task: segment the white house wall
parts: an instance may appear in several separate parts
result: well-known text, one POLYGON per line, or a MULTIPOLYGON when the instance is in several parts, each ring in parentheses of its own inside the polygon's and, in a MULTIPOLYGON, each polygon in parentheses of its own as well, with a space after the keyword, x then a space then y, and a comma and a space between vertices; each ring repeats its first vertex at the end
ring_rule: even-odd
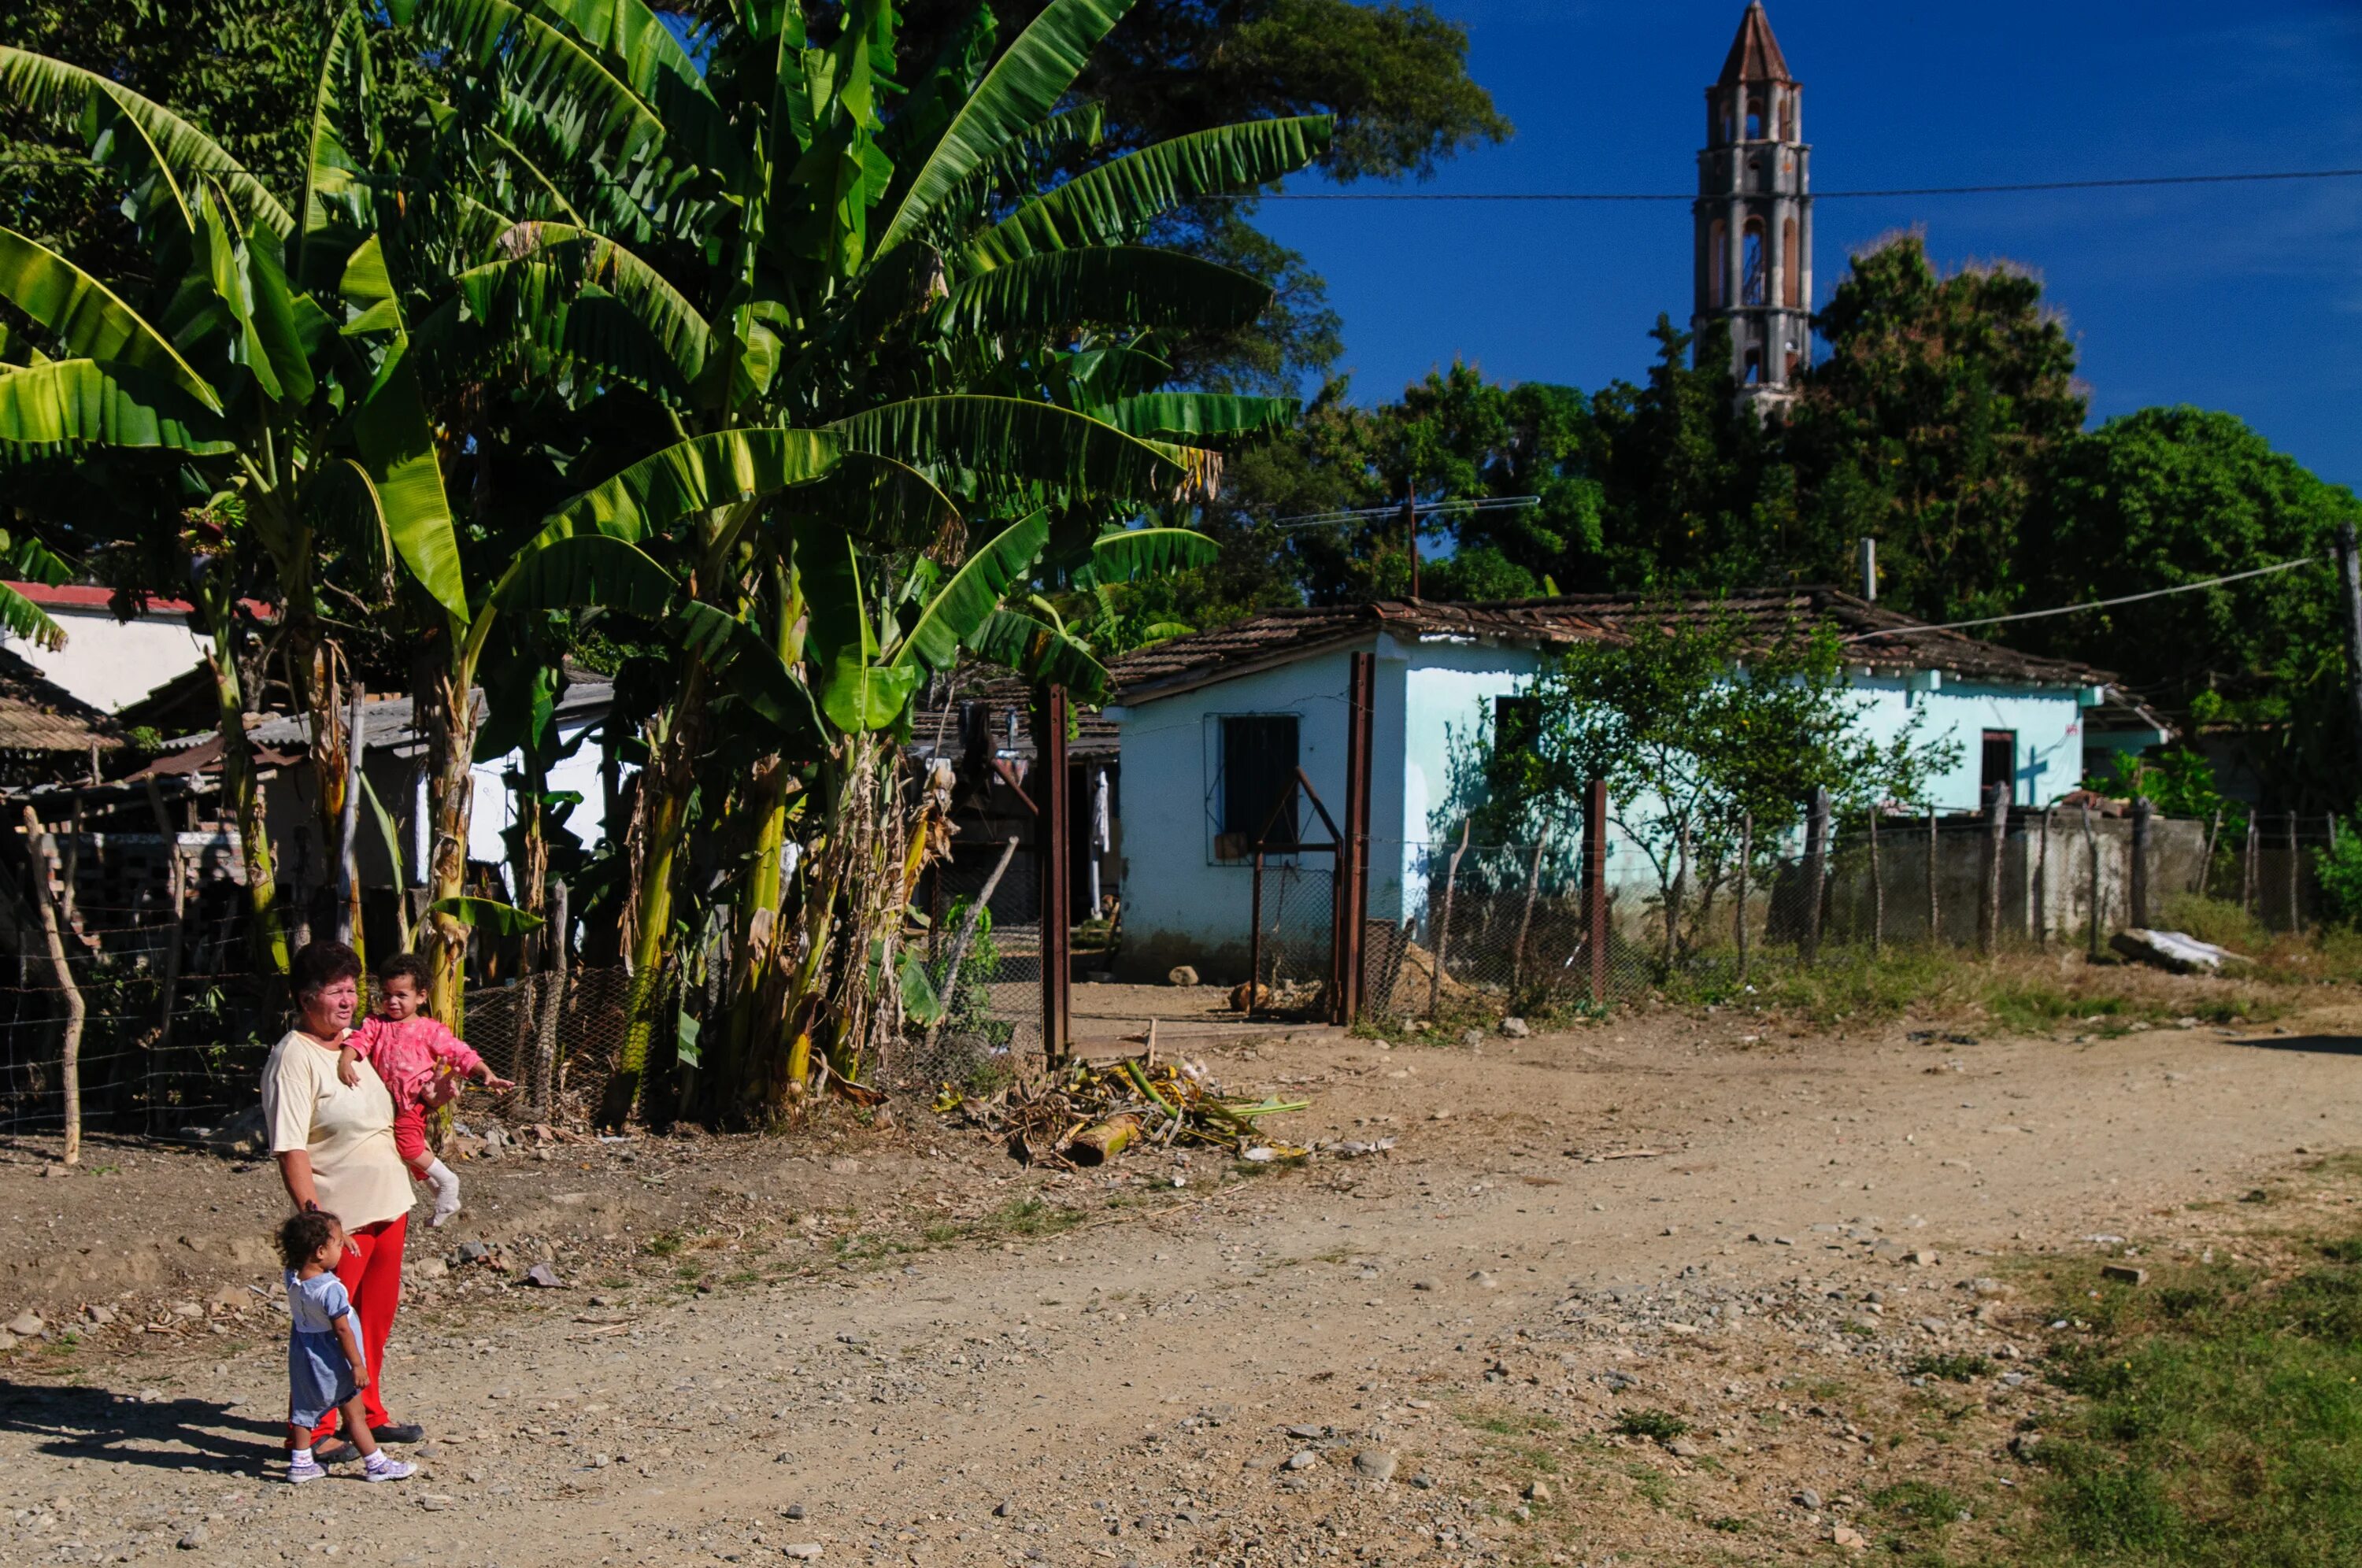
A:
MULTIPOLYGON (((1245 976, 1252 903, 1252 861, 1216 862, 1213 841, 1219 818, 1219 718, 1236 715, 1293 715, 1298 720, 1298 761, 1333 817, 1344 808, 1350 649, 1340 649, 1122 711, 1120 727, 1124 800, 1124 974, 1157 977, 1175 965, 1189 964, 1209 981, 1245 976)), ((1399 697, 1389 701, 1389 666, 1380 662, 1376 757, 1391 755, 1384 726, 1387 707, 1401 711, 1399 697)), ((1327 838, 1317 814, 1306 802, 1298 814, 1307 841, 1327 838)), ((1303 866, 1327 872, 1329 856, 1302 856, 1303 866)), ((1267 869, 1267 890, 1278 887, 1280 856, 1267 869)), ((1388 787, 1380 781, 1373 792, 1373 820, 1388 787)))
MULTIPOLYGON (((1291 713, 1298 719, 1299 759, 1333 814, 1342 811, 1350 646, 1119 711, 1125 783, 1124 973, 1151 977, 1186 962, 1209 980, 1244 977, 1252 863, 1214 860, 1220 716, 1291 713)), ((1452 755, 1485 729, 1495 699, 1519 693, 1540 662, 1533 650, 1441 638, 1409 643, 1383 635, 1362 646, 1378 656, 1372 790, 1369 918, 1392 922, 1424 911, 1430 856, 1440 865, 1457 835, 1449 823, 1452 755)), ((1925 712, 1920 739, 1958 741, 1959 761, 1932 781, 1925 801, 1948 813, 1978 809, 1984 731, 2015 733, 2015 802, 2047 806, 2080 785, 2084 713, 2075 689, 2027 690, 1966 684, 1921 675, 1914 679, 1853 676, 1867 735, 1885 743, 1925 712)), ((1645 858, 1612 843, 1608 874, 1614 884, 1654 884, 1645 858)), ((1308 806, 1301 811, 1307 836, 1326 836, 1308 806)), ((1306 864, 1326 870, 1326 856, 1304 856, 1306 864)), ((1278 885, 1275 862, 1266 889, 1278 885)))
POLYGON ((50 605, 44 608, 66 634, 65 646, 54 651, 0 629, 0 645, 26 660, 50 680, 83 701, 110 713, 140 698, 202 662, 211 640, 192 631, 186 615, 155 611, 129 622, 118 622, 109 611, 50 605))

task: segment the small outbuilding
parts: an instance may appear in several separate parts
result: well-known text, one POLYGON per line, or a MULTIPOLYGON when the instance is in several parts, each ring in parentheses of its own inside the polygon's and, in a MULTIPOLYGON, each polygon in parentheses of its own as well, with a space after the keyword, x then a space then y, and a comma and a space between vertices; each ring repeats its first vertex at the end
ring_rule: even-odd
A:
MULTIPOLYGON (((1667 606, 1664 599, 1583 595, 1479 604, 1399 601, 1268 612, 1214 631, 1176 638, 1119 659, 1111 668, 1125 798, 1123 975, 1148 978, 1186 962, 1209 979, 1245 975, 1253 840, 1276 809, 1283 818, 1275 841, 1326 839, 1317 808, 1300 797, 1285 806, 1298 770, 1333 817, 1345 801, 1351 658, 1375 656, 1367 918, 1374 923, 1412 917, 1425 902, 1430 842, 1446 838, 1454 764, 1523 691, 1549 651, 1586 641, 1621 642, 1667 606)), ((2075 790, 2103 748, 2144 748, 2169 738, 2164 725, 2101 671, 1925 625, 1832 588, 1806 587, 1685 601, 1734 617, 1770 644, 1800 624, 1827 623, 1845 639, 1848 682, 1863 699, 1869 734, 1890 738, 1923 712, 1921 737, 1959 743, 1960 760, 1915 807, 1973 812, 2000 783, 2018 807, 2045 807, 2075 790)))

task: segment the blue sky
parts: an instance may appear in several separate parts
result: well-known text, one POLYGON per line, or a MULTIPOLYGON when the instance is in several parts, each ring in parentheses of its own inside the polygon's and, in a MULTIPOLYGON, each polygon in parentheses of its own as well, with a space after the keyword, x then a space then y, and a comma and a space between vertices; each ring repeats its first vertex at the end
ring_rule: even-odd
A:
MULTIPOLYGON (((1970 6, 1769 0, 1769 16, 1804 96, 1816 187, 1828 190, 2362 165, 2362 5, 1995 0, 1970 6)), ((2077 339, 2096 418, 2154 403, 2188 403, 2233 411, 2327 479, 2362 487, 2362 180, 2184 189, 1827 202, 1816 206, 1816 284, 1823 304, 1851 250, 1894 228, 1920 226, 1939 263, 2003 257, 2035 269, 2077 339)), ((1644 370, 1654 315, 1687 316, 1690 227, 1685 206, 1266 203, 1260 221, 1324 273, 1342 318, 1356 398, 1374 402, 1459 355, 1505 381, 1548 380, 1590 389, 1644 370)), ((1513 141, 1457 158, 1426 188, 1445 191, 1692 191, 1704 100, 1743 10, 1738 0, 1434 0, 1472 32, 1472 71, 1518 127, 1513 141)))

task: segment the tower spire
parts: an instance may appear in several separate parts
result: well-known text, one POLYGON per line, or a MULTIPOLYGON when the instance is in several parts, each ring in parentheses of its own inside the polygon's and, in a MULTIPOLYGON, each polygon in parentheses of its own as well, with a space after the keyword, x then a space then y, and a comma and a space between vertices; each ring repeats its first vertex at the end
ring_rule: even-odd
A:
POLYGON ((1748 5, 1716 82, 1705 90, 1708 116, 1706 145, 1698 155, 1699 195, 1694 205, 1695 262, 1693 331, 1701 334, 1718 323, 1728 327, 1732 371, 1743 401, 1763 410, 1792 399, 1797 376, 1810 362, 1811 263, 1810 148, 1802 138, 1802 88, 1791 74, 1760 0, 1748 5))

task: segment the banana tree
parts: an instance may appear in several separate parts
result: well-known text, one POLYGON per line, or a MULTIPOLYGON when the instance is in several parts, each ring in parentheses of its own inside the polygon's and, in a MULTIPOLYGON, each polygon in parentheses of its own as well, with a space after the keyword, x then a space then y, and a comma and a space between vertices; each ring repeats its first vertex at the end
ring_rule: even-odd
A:
POLYGON ((291 208, 187 121, 104 77, 40 55, 0 46, 0 87, 36 112, 79 120, 92 137, 93 157, 129 183, 154 282, 115 287, 26 236, 0 227, 0 293, 44 335, 39 361, 0 374, 0 462, 158 462, 181 476, 206 622, 225 755, 224 787, 239 826, 258 966, 283 973, 288 946, 271 851, 243 736, 252 697, 238 668, 237 581, 266 581, 275 599, 272 630, 319 732, 323 812, 341 808, 343 735, 318 607, 322 567, 332 558, 353 578, 382 577, 395 558, 436 598, 454 595, 457 554, 414 378, 403 370, 403 326, 375 237, 359 233, 340 193, 352 182, 336 120, 367 92, 363 12, 349 5, 323 29, 306 184, 291 208))
MULTIPOLYGON (((394 12, 447 51, 488 112, 452 133, 470 147, 493 239, 463 281, 469 320, 496 324, 591 396, 632 395, 675 440, 587 495, 675 573, 679 599, 740 626, 800 690, 822 728, 788 743, 756 787, 698 791, 722 683, 717 644, 682 635, 667 701, 652 717, 632 837, 637 875, 628 922, 638 997, 621 1091, 635 1092, 658 977, 688 922, 675 917, 679 853, 699 819, 752 812, 756 891, 743 899, 739 949, 779 896, 760 889, 783 831, 788 774, 828 787, 804 821, 824 828, 849 785, 881 801, 872 776, 916 679, 889 657, 882 587, 914 582, 925 559, 950 572, 1006 531, 981 521, 1045 511, 1054 535, 1205 487, 1219 464, 1187 432, 1132 434, 1075 394, 1076 364, 1148 332, 1244 325, 1271 297, 1260 280, 1139 243, 1159 215, 1186 200, 1253 186, 1300 166, 1325 146, 1326 122, 1304 119, 1229 127, 1145 149, 1043 190, 1042 154, 1093 143, 1097 116, 1066 101, 1087 55, 1127 8, 1121 0, 1054 0, 996 57, 986 15, 886 113, 897 13, 889 0, 850 0, 822 41, 793 6, 734 6, 690 52, 636 0, 401 0, 394 12), (794 482, 655 485, 649 460, 710 480, 718 457, 756 436, 824 430, 840 453, 833 470, 794 482), (816 530, 835 539, 825 573, 810 569, 816 530), (875 647, 820 630, 867 624, 875 647)), ((1018 648, 997 601, 964 621, 954 641, 1018 648)), ((1034 652, 1088 657, 1054 628, 1034 652)), ((758 984, 754 967, 734 965, 739 999, 758 984)))

